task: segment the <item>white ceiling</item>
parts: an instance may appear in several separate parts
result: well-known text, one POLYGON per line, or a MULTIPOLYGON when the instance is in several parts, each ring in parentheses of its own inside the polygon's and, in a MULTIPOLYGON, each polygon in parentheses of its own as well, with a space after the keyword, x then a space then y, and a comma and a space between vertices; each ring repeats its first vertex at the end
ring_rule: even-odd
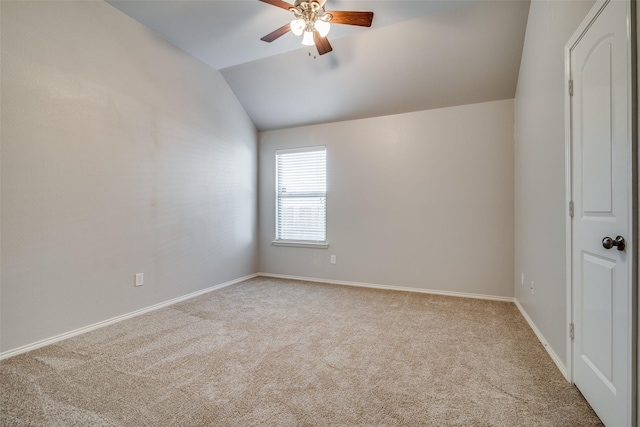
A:
POLYGON ((260 131, 289 127, 400 113, 509 98, 514 97, 529 6, 528 0, 442 0, 363 0, 357 1, 327 0, 326 10, 374 11, 372 28, 333 25, 328 36, 334 51, 314 59, 308 53, 309 49, 300 45, 300 38, 290 33, 271 43, 261 42, 260 38, 291 20, 290 12, 256 0, 162 1, 136 0, 106 0, 112 5, 148 27, 173 44, 220 71, 260 131))

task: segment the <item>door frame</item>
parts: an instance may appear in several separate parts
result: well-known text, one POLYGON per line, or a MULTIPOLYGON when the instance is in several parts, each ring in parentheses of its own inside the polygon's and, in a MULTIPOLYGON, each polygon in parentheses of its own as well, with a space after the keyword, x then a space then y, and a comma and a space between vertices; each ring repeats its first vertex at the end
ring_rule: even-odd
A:
MULTIPOLYGON (((636 1, 627 0, 627 27, 629 42, 630 73, 627 79, 631 93, 628 100, 630 133, 631 138, 628 156, 628 163, 631 172, 630 177, 629 196, 630 204, 629 213, 631 245, 630 244, 631 291, 632 297, 630 302, 631 316, 630 322, 631 336, 629 366, 631 374, 629 394, 632 425, 634 425, 640 412, 640 389, 640 371, 637 367, 640 363, 640 320, 638 316, 640 309, 638 294, 638 265, 640 261, 638 250, 640 235, 638 226, 640 219, 638 204, 640 197, 640 189, 638 183, 639 150, 638 129, 639 114, 638 109, 638 89, 637 56, 639 41, 637 31, 637 23, 640 18, 640 9, 636 11, 636 1)), ((569 93, 569 82, 571 78, 571 51, 604 8, 611 0, 597 0, 592 8, 566 44, 564 53, 565 63, 565 190, 566 268, 566 379, 574 385, 573 364, 574 351, 572 339, 569 332, 574 317, 573 294, 573 219, 571 215, 573 194, 572 171, 572 132, 571 97, 569 93)))

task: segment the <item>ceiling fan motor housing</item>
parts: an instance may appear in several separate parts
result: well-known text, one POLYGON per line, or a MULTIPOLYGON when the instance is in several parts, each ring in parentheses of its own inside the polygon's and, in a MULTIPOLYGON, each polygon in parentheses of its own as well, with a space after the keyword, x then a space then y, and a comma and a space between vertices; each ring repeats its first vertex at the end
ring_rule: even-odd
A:
POLYGON ((294 5, 297 9, 301 4, 306 3, 310 3, 314 2, 319 4, 320 7, 323 7, 326 2, 326 0, 315 0, 311 1, 307 0, 295 0, 294 5))

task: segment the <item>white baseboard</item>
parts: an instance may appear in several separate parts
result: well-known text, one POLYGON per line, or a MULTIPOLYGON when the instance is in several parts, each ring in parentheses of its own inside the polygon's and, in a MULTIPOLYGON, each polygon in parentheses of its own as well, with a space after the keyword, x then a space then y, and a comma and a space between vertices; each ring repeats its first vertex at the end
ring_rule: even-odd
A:
POLYGON ((565 378, 568 378, 566 368, 558 356, 548 344, 527 313, 515 298, 499 296, 427 289, 344 281, 285 275, 260 272, 239 278, 163 302, 125 314, 118 316, 84 327, 71 331, 0 353, 0 360, 21 354, 48 345, 103 327, 146 313, 184 301, 258 276, 303 281, 325 283, 348 286, 431 294, 498 301, 515 303, 521 313, 554 362, 565 378))
POLYGON ((99 322, 42 340, 0 353, 0 360, 1 360, 61 341, 68 338, 100 328, 137 316, 189 299, 193 298, 206 293, 226 287, 258 276, 258 274, 253 274, 220 284, 179 297, 128 313, 99 322))
POLYGON ((277 278, 295 280, 333 284, 378 289, 423 293, 431 294, 488 300, 508 302, 514 302, 514 298, 508 297, 479 294, 468 293, 436 290, 408 287, 374 284, 358 282, 343 281, 327 279, 323 279, 295 276, 267 273, 259 272, 257 276, 277 278))
POLYGON ((527 313, 521 305, 518 300, 514 298, 514 301, 519 310, 549 355, 567 381, 570 381, 568 376, 566 367, 558 356, 551 347, 546 341, 543 336, 527 313))
POLYGON ((359 287, 413 292, 451 296, 469 298, 509 302, 515 303, 520 312, 553 361, 564 377, 568 380, 567 369, 558 356, 546 341, 543 336, 524 309, 516 299, 512 297, 507 297, 467 293, 426 289, 407 287, 394 286, 355 282, 332 280, 267 273, 259 272, 257 276, 316 282, 359 287))

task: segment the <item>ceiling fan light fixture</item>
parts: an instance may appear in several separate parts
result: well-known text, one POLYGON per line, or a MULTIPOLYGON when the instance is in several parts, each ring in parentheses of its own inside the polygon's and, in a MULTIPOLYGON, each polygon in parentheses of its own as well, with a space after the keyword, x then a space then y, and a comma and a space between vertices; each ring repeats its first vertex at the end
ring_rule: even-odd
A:
POLYGON ((304 31, 303 39, 302 40, 302 44, 306 46, 313 46, 314 44, 313 32, 311 31, 304 31))
POLYGON ((306 22, 302 19, 295 19, 291 21, 290 26, 291 30, 294 35, 299 36, 303 33, 306 27, 306 22))
POLYGON ((319 33, 321 37, 326 37, 329 32, 330 28, 330 23, 320 19, 319 19, 315 21, 314 26, 315 30, 319 33))

